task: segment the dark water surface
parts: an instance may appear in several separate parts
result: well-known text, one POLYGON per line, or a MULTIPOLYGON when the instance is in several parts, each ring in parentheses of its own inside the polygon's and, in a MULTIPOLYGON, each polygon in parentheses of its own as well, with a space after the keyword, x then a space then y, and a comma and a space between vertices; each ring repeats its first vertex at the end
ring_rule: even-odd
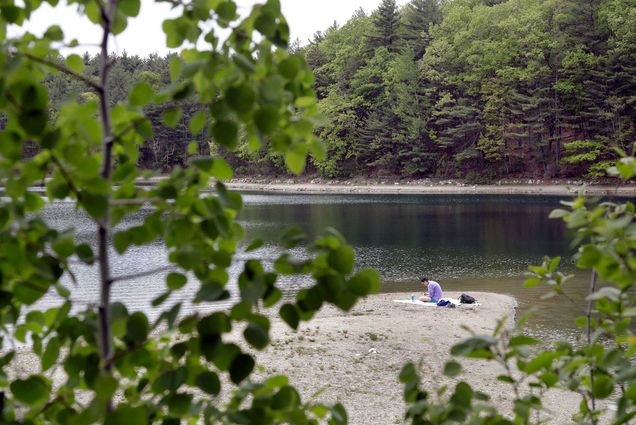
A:
MULTIPOLYGON (((318 235, 327 227, 337 228, 355 248, 358 267, 375 267, 384 279, 383 292, 415 292, 419 290, 419 277, 425 275, 440 282, 446 291, 488 291, 512 294, 517 298, 521 312, 533 307, 538 309, 531 324, 532 331, 549 336, 553 333, 569 333, 572 329, 573 318, 583 310, 583 302, 574 307, 562 299, 542 300, 543 288, 527 290, 522 285, 524 272, 530 264, 539 264, 544 255, 564 257, 564 271, 574 272, 568 234, 561 221, 548 219, 549 212, 559 206, 559 197, 440 195, 284 195, 245 193, 244 197, 245 207, 238 220, 246 229, 246 242, 262 237, 266 245, 251 254, 238 254, 237 261, 230 269, 231 293, 236 294, 235 280, 246 258, 257 257, 271 263, 282 252, 276 241, 282 230, 292 225, 301 226, 312 238, 318 235)), ((125 302, 130 308, 148 309, 150 301, 165 289, 161 273, 152 276, 118 283, 114 289, 114 299, 125 302)), ((113 275, 137 273, 167 265, 167 254, 161 243, 144 247, 133 247, 124 257, 114 256, 113 275)), ((44 213, 45 220, 59 229, 74 227, 81 240, 95 245, 93 222, 87 217, 76 212, 72 203, 57 202, 46 206, 44 213)), ((80 282, 72 297, 81 304, 97 302, 97 269, 77 265, 75 270, 80 282)), ((288 294, 307 284, 308 280, 287 278, 280 281, 280 285, 288 294)), ((577 275, 572 284, 572 294, 584 294, 587 286, 587 276, 577 275)), ((193 282, 178 296, 184 300, 191 297, 197 286, 193 282)), ((143 211, 122 224, 128 226, 138 223, 143 217, 143 211)), ((300 257, 308 255, 304 248, 298 248, 293 253, 300 257)), ((56 301, 50 297, 42 302, 48 304, 56 301)))

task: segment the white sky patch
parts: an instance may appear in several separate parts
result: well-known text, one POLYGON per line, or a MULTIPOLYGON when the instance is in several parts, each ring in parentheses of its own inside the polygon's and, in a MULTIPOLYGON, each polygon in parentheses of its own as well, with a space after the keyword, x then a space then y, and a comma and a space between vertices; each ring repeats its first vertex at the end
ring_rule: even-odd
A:
MULTIPOLYGON (((340 25, 346 23, 357 9, 361 7, 368 13, 376 9, 382 0, 281 0, 282 10, 290 26, 291 40, 299 38, 302 44, 306 44, 316 31, 325 30, 336 21, 340 25)), ((165 45, 166 39, 161 27, 162 21, 167 18, 178 16, 178 10, 171 10, 169 4, 143 0, 140 14, 137 18, 131 19, 125 32, 115 37, 111 50, 122 54, 125 50, 128 54, 143 56, 153 53, 164 55, 170 51, 165 45)), ((77 6, 58 5, 55 9, 45 3, 36 11, 22 29, 15 27, 10 28, 9 36, 13 36, 28 31, 40 37, 51 25, 58 25, 64 30, 66 42, 76 38, 81 44, 74 52, 81 53, 85 51, 96 52, 101 39, 101 28, 93 24, 85 17, 80 17, 76 12, 77 6)), ((259 2, 252 0, 236 0, 242 15, 249 13, 252 5, 259 2)), ((398 5, 406 4, 408 0, 399 0, 398 5)))

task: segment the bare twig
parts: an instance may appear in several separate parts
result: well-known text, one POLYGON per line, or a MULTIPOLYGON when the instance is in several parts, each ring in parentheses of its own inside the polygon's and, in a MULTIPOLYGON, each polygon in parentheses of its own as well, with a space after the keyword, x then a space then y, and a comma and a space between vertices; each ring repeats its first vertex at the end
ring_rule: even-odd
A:
POLYGON ((53 162, 58 168, 64 179, 72 192, 79 198, 80 193, 70 175, 62 163, 56 155, 52 154, 51 158, 53 162))
POLYGON ((116 199, 112 200, 111 205, 116 206, 128 206, 143 205, 147 203, 152 203, 161 201, 163 199, 154 197, 152 198, 143 198, 121 199, 116 199))
POLYGON ((172 270, 176 267, 173 265, 164 266, 142 272, 125 275, 112 277, 111 279, 111 283, 126 281, 148 276, 158 273, 166 271, 172 270))
MULTIPOLYGON (((594 302, 593 300, 589 300, 587 309, 586 314, 586 328, 587 344, 590 345, 591 343, 591 322, 592 310, 594 302)), ((590 295, 594 293, 596 285, 597 277, 597 273, 594 268, 591 275, 589 293, 590 295)), ((589 373, 590 377, 590 388, 593 389, 594 383, 594 366, 591 364, 589 373)), ((592 389, 590 393, 591 405, 592 403, 591 410, 595 412, 596 408, 595 398, 592 389)))
POLYGON ((55 69, 68 75, 81 81, 98 92, 102 91, 102 86, 100 84, 88 77, 78 73, 59 63, 27 53, 20 53, 25 57, 33 61, 41 64, 55 69))

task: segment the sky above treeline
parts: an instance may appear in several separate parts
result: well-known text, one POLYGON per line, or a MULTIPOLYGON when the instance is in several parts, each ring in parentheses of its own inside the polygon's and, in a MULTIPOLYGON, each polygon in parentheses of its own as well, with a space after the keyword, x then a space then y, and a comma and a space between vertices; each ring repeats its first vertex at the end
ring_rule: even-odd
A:
MULTIPOLYGON (((306 44, 316 31, 324 30, 336 21, 340 25, 345 24, 355 11, 361 7, 368 13, 376 9, 382 0, 281 0, 282 10, 288 21, 292 40, 299 38, 302 44, 306 44)), ((127 30, 116 38, 112 51, 143 56, 153 53, 164 55, 170 51, 165 46, 165 36, 161 28, 161 23, 165 18, 177 16, 177 12, 173 10, 165 3, 158 3, 148 0, 142 0, 140 15, 130 21, 127 30)), ((100 29, 75 13, 75 6, 69 7, 61 4, 54 8, 45 3, 35 14, 25 26, 25 29, 39 36, 50 26, 56 24, 64 30, 66 41, 76 38, 82 45, 78 51, 96 51, 100 38, 100 29)), ((242 15, 249 13, 252 5, 259 2, 254 0, 236 0, 242 15)), ((407 4, 407 0, 398 0, 399 5, 407 4)), ((17 34, 18 29, 13 27, 12 34, 17 34)))

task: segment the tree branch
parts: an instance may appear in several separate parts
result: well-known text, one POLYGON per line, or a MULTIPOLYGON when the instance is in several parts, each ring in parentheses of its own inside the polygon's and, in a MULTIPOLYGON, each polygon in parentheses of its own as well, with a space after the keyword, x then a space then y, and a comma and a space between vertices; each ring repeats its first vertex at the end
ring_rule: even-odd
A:
MULTIPOLYGON (((587 309, 586 314, 586 328, 587 344, 591 346, 591 320, 592 310, 594 302, 593 300, 589 300, 587 309)), ((590 388, 591 410, 595 412, 596 408, 595 397, 593 393, 594 379, 594 366, 590 364, 590 388)), ((593 294, 595 291, 597 277, 597 273, 595 269, 593 269, 590 281, 590 285, 589 294, 593 294)))
MULTIPOLYGON (((109 192, 107 200, 107 207, 102 218, 98 224, 98 238, 100 281, 100 298, 98 310, 98 333, 100 349, 101 367, 105 373, 110 375, 112 371, 111 359, 113 355, 112 333, 110 326, 109 314, 112 279, 111 275, 109 253, 109 243, 111 228, 110 216, 111 212, 111 197, 109 192)), ((102 19, 103 34, 101 43, 100 64, 100 89, 98 93, 100 104, 100 117, 102 122, 103 136, 103 158, 101 174, 102 178, 110 185, 111 182, 113 138, 112 134, 112 127, 108 97, 109 60, 108 53, 108 43, 111 31, 111 17, 115 14, 116 0, 109 0, 107 9, 100 4, 102 19)), ((112 411, 112 397, 107 404, 106 411, 112 411)))
POLYGON ((76 196, 79 200, 80 193, 69 174, 57 156, 51 153, 51 158, 54 163, 58 168, 64 179, 68 185, 70 189, 76 196))
POLYGON ((19 53, 27 58, 33 61, 55 69, 81 81, 99 93, 99 92, 103 91, 103 87, 98 83, 87 77, 81 74, 75 72, 63 65, 46 59, 38 57, 29 53, 19 53))
POLYGON ((161 272, 166 271, 172 270, 176 267, 173 265, 167 265, 169 266, 164 266, 142 272, 120 276, 116 276, 111 278, 111 283, 126 281, 148 276, 161 272))
POLYGON ((129 206, 142 205, 148 203, 158 202, 162 200, 161 198, 133 198, 131 199, 116 199, 112 200, 111 205, 116 206, 129 206))

